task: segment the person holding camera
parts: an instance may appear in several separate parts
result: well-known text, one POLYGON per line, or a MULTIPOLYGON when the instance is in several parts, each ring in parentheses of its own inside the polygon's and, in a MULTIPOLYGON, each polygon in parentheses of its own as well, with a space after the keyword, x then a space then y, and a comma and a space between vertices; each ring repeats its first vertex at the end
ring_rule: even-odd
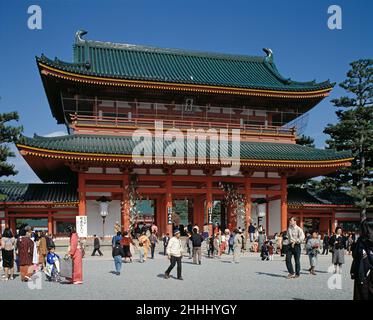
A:
POLYGON ((298 226, 296 221, 293 216, 290 220, 290 224, 287 233, 287 237, 289 242, 286 254, 286 266, 289 273, 287 279, 299 278, 301 266, 300 267, 301 244, 305 238, 303 230, 298 226), (292 262, 293 255, 295 262, 295 274, 292 262))

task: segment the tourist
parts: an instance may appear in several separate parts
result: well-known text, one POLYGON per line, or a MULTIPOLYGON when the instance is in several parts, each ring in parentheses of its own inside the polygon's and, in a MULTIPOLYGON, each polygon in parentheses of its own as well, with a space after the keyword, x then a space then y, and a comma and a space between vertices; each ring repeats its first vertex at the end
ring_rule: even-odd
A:
POLYGON ((269 259, 268 242, 269 241, 265 241, 261 247, 260 252, 260 256, 262 261, 266 260, 267 262, 269 259))
POLYGON ((78 236, 74 225, 69 225, 66 229, 67 233, 69 234, 70 240, 69 251, 68 249, 67 255, 71 257, 73 261, 72 276, 70 280, 69 278, 69 282, 75 285, 83 283, 82 278, 83 277, 82 270, 82 261, 83 255, 82 250, 82 246, 78 236))
POLYGON ((199 229, 195 228, 193 229, 193 233, 190 239, 191 239, 193 251, 193 264, 197 264, 197 262, 198 260, 198 264, 201 265, 201 246, 204 239, 203 238, 198 232, 198 230, 199 229))
POLYGON ((230 233, 228 241, 228 253, 229 255, 231 251, 233 254, 234 250, 234 237, 233 233, 230 233))
POLYGON ((114 262, 116 271, 116 275, 118 275, 119 276, 121 271, 122 265, 122 258, 124 255, 123 249, 120 243, 121 242, 117 240, 112 250, 112 255, 114 259, 114 262))
POLYGON ((342 266, 345 262, 345 238, 342 234, 342 229, 341 227, 337 227, 335 231, 335 235, 333 235, 330 239, 329 243, 331 247, 332 251, 332 261, 334 265, 335 268, 334 273, 342 273, 342 266))
POLYGON ((226 247, 226 238, 225 234, 223 234, 220 237, 220 242, 219 240, 220 245, 219 256, 220 258, 222 254, 225 253, 226 247))
POLYGON ((182 245, 180 238, 180 232, 177 228, 174 233, 174 237, 171 238, 168 244, 167 249, 167 253, 168 257, 170 260, 170 265, 168 269, 166 270, 165 275, 165 279, 168 279, 170 277, 170 273, 176 264, 177 264, 177 279, 182 280, 183 280, 182 275, 182 265, 181 261, 183 252, 182 245))
POLYGON ((277 236, 276 250, 275 252, 276 254, 280 254, 281 256, 282 251, 283 241, 283 237, 282 233, 279 233, 277 236))
POLYGON ((2 280, 9 280, 7 279, 13 280, 14 278, 14 254, 15 242, 16 242, 12 232, 10 228, 5 228, 1 237, 0 245, 1 249, 2 259, 2 264, 4 272, 4 275, 2 276, 2 280))
POLYGON ((311 236, 306 245, 307 255, 308 253, 310 263, 310 267, 309 271, 311 275, 316 275, 315 269, 317 265, 317 257, 319 253, 319 249, 321 245, 321 242, 318 237, 318 232, 314 230, 311 236))
POLYGON ((38 244, 38 256, 39 260, 38 262, 41 267, 41 268, 43 271, 46 265, 46 257, 48 252, 47 243, 44 232, 39 232, 38 237, 39 237, 38 244))
POLYGON ((121 241, 122 237, 122 233, 119 231, 118 231, 115 236, 112 237, 112 247, 114 247, 116 242, 119 241, 121 241))
POLYGON ((267 247, 268 245, 268 250, 269 260, 272 261, 273 261, 274 257, 274 251, 275 249, 272 241, 268 241, 270 242, 266 241, 268 242, 267 247))
POLYGON ((213 233, 208 239, 208 256, 209 258, 213 258, 214 256, 215 249, 214 247, 215 237, 213 233))
POLYGON ((252 252, 256 252, 254 253, 258 252, 259 248, 258 244, 258 240, 254 240, 253 244, 252 245, 250 251, 252 252))
POLYGON ((32 263, 33 261, 33 266, 34 272, 37 272, 39 268, 39 263, 38 246, 38 235, 36 231, 33 231, 31 234, 31 239, 33 242, 34 243, 33 258, 32 263))
POLYGON ((373 300, 373 220, 364 219, 361 223, 360 226, 361 231, 360 236, 354 244, 352 250, 353 263, 352 264, 350 274, 351 272, 351 277, 354 281, 354 285, 353 300, 373 300))
POLYGON ((290 224, 287 232, 287 236, 289 241, 286 257, 286 266, 289 273, 287 277, 288 279, 297 278, 300 276, 300 268, 301 270, 300 262, 301 248, 301 244, 304 239, 304 233, 302 229, 298 226, 294 217, 290 218, 290 224), (292 262, 293 255, 295 262, 295 274, 292 262))
POLYGON ((325 233, 323 239, 323 250, 321 254, 323 255, 325 255, 323 254, 328 255, 329 251, 329 237, 327 233, 325 233))
POLYGON ((153 235, 154 233, 156 237, 158 234, 158 228, 155 223, 152 223, 151 230, 151 232, 153 235))
POLYGON ((233 259, 232 263, 239 263, 240 261, 240 257, 242 246, 242 238, 240 233, 236 228, 235 232, 234 241, 234 248, 233 259))
POLYGON ((197 233, 199 234, 199 226, 196 224, 195 224, 190 232, 192 233, 190 234, 193 234, 193 230, 196 229, 197 229, 197 233))
POLYGON ((242 242, 241 252, 244 252, 246 248, 245 243, 245 237, 241 228, 239 228, 240 234, 241 234, 242 242))
POLYGON ((254 240, 254 236, 256 228, 255 227, 252 223, 251 221, 250 224, 248 228, 248 231, 251 244, 254 240))
POLYGON ((254 233, 254 241, 257 240, 258 240, 259 235, 259 231, 257 227, 257 225, 258 224, 254 223, 255 232, 254 233))
POLYGON ((100 242, 99 238, 98 238, 95 233, 94 238, 94 249, 91 255, 91 256, 95 256, 97 250, 97 252, 98 252, 100 256, 104 256, 103 255, 100 249, 100 242))
POLYGON ((122 238, 120 242, 123 248, 123 252, 124 262, 128 261, 127 260, 128 257, 131 263, 132 261, 132 254, 130 248, 131 244, 136 247, 135 243, 134 243, 132 238, 128 231, 124 231, 122 235, 122 238))
POLYGON ((203 233, 202 235, 204 239, 208 239, 209 237, 209 226, 206 222, 203 227, 203 233))
POLYGON ((287 231, 283 231, 282 234, 282 244, 281 257, 282 257, 287 254, 288 246, 289 244, 289 240, 287 235, 287 231))
POLYGON ((156 245, 158 242, 158 240, 154 231, 150 236, 149 238, 151 251, 151 259, 154 259, 154 254, 156 245))
POLYGON ((46 259, 46 266, 44 270, 46 277, 47 281, 56 282, 60 282, 59 267, 59 257, 55 252, 55 248, 54 246, 48 248, 48 253, 46 259))
POLYGON ((164 255, 166 255, 166 249, 168 245, 170 239, 169 234, 170 233, 166 233, 166 235, 164 235, 162 239, 163 243, 164 251, 164 255))
POLYGON ((139 243, 143 244, 142 245, 143 251, 143 262, 146 262, 148 255, 148 251, 150 246, 150 242, 148 236, 147 236, 145 231, 143 231, 141 236, 139 238, 139 243))
POLYGON ((351 255, 352 246, 354 241, 353 240, 353 239, 351 232, 348 236, 347 240, 346 241, 346 247, 349 255, 351 255))
POLYGON ((263 233, 263 229, 260 229, 258 236, 258 242, 259 248, 261 248, 265 242, 266 241, 264 231, 263 233))
POLYGON ((33 273, 32 269, 33 263, 34 243, 31 239, 32 231, 30 226, 26 226, 19 230, 19 236, 17 240, 17 253, 19 260, 20 277, 21 281, 28 281, 33 273))
POLYGON ((140 263, 144 263, 144 252, 145 252, 143 243, 139 241, 138 247, 139 255, 139 261, 140 263))
POLYGON ((189 256, 189 259, 192 259, 192 249, 191 234, 188 230, 187 232, 187 236, 185 242, 187 248, 187 252, 189 256))
POLYGON ((214 249, 213 258, 215 254, 216 255, 219 257, 220 257, 220 236, 219 232, 215 234, 214 238, 213 247, 214 249))

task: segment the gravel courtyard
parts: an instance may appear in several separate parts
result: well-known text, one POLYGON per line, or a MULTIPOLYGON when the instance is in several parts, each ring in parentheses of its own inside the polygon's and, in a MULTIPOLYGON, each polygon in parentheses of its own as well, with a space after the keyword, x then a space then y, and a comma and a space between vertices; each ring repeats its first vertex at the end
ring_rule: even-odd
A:
POLYGON ((88 251, 83 266, 83 285, 71 285, 45 282, 44 274, 42 281, 32 283, 22 283, 18 276, 12 281, 0 281, 0 299, 60 299, 109 299, 140 300, 175 299, 188 300, 209 299, 236 300, 244 299, 295 300, 325 299, 330 300, 352 300, 353 281, 349 278, 349 271, 352 259, 347 255, 341 280, 341 289, 328 289, 328 279, 334 275, 327 270, 331 266, 331 255, 319 257, 319 264, 316 277, 308 274, 308 257, 302 253, 301 261, 302 265, 301 277, 297 279, 286 280, 287 273, 284 258, 275 255, 274 261, 260 261, 259 254, 251 253, 245 253, 241 258, 241 264, 231 264, 232 256, 223 255, 221 259, 216 258, 212 259, 203 258, 202 265, 193 265, 189 257, 184 257, 182 267, 183 281, 176 280, 176 268, 172 271, 170 279, 164 279, 164 272, 168 266, 169 262, 167 258, 157 252, 154 260, 149 259, 146 263, 140 264, 136 255, 133 263, 124 263, 120 277, 114 274, 114 264, 108 251, 104 251, 104 257, 91 257, 88 251))

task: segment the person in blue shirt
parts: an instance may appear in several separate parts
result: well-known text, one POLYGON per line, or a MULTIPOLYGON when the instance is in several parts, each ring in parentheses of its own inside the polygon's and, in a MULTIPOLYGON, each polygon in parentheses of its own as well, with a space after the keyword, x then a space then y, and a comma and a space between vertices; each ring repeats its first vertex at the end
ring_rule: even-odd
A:
POLYGON ((48 252, 46 260, 46 266, 45 271, 46 277, 48 281, 59 282, 60 282, 59 269, 59 257, 55 252, 55 248, 54 246, 52 247, 48 247, 48 252))

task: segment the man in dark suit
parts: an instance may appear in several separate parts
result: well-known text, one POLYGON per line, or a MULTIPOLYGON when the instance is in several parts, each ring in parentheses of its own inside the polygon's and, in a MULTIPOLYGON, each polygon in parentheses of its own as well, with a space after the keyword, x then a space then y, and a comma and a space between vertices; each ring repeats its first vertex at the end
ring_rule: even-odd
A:
POLYGON ((324 254, 328 255, 329 249, 329 236, 326 234, 324 234, 323 243, 323 250, 321 254, 324 254))
POLYGON ((98 252, 100 256, 103 256, 102 252, 100 250, 100 243, 99 239, 95 234, 94 237, 94 249, 91 256, 95 256, 96 251, 98 252))

